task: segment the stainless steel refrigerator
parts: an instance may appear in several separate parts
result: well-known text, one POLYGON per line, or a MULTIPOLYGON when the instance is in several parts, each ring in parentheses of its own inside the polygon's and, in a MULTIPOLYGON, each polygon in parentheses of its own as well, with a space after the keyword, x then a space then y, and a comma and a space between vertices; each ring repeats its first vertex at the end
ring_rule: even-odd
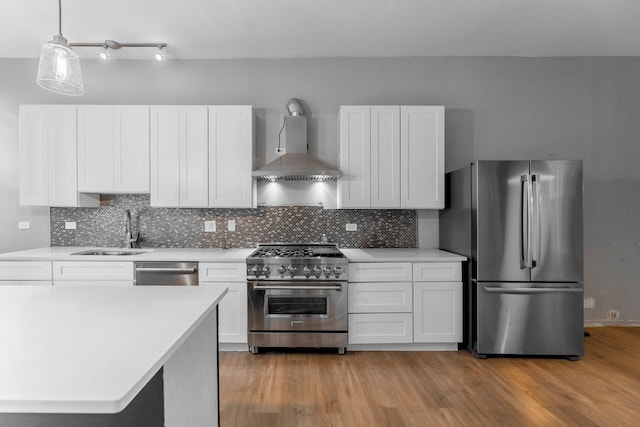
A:
POLYGON ((577 361, 584 353, 583 276, 583 181, 582 162, 569 160, 533 161, 477 161, 469 166, 446 174, 446 207, 440 214, 440 248, 468 257, 465 288, 465 344, 478 358, 493 355, 541 356, 566 357, 577 361))

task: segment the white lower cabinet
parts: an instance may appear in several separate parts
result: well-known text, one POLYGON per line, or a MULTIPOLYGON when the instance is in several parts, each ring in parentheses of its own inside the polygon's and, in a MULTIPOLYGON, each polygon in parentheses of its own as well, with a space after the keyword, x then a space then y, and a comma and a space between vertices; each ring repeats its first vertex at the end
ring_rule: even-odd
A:
POLYGON ((349 344, 380 344, 413 343, 413 317, 411 313, 370 313, 368 314, 349 314, 349 344))
POLYGON ((123 261, 53 261, 53 280, 54 286, 64 285, 68 286, 99 285, 126 286, 133 286, 134 282, 134 263, 123 261))
POLYGON ((396 263, 349 263, 349 296, 348 300, 349 324, 349 344, 386 344, 413 343, 412 288, 411 278, 412 274, 412 264, 408 262, 398 262, 396 263))
POLYGON ((218 330, 220 343, 241 344, 247 344, 247 296, 246 263, 199 263, 199 278, 200 286, 215 287, 221 289, 228 288, 228 292, 219 303, 218 308, 218 330))
POLYGON ((349 332, 349 345, 373 345, 372 349, 393 349, 395 344, 400 349, 424 349, 453 350, 457 349, 457 343, 462 341, 462 295, 461 262, 370 262, 370 263, 349 263, 349 296, 348 300, 349 332))
POLYGON ((462 341, 462 282, 415 282, 414 287, 414 341, 424 343, 437 343, 452 342, 456 343, 462 341))
POLYGON ((52 285, 52 263, 48 261, 0 261, 0 285, 52 285))
POLYGON ((441 263, 414 263, 413 267, 414 285, 414 341, 424 343, 457 343, 462 341, 462 324, 463 320, 462 305, 462 281, 461 262, 443 262, 441 263))

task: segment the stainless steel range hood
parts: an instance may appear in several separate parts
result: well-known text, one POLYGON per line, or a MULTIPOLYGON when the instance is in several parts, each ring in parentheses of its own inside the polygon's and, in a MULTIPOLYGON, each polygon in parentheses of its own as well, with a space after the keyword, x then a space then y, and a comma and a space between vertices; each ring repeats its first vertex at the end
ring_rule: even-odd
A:
POLYGON ((281 132, 285 130, 285 142, 284 146, 286 153, 258 170, 252 172, 253 177, 258 180, 267 181, 321 181, 336 180, 342 176, 342 172, 332 165, 312 156, 307 153, 307 122, 300 103, 297 99, 293 98, 288 101, 287 106, 290 115, 284 117, 284 123, 281 132))

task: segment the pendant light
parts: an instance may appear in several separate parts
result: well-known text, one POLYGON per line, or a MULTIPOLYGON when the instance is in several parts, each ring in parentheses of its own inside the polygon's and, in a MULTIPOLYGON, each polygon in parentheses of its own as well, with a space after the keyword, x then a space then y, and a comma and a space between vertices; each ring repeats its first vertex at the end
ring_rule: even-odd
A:
POLYGON ((84 89, 79 57, 69 46, 67 40, 63 37, 61 29, 61 0, 58 0, 59 6, 59 29, 58 34, 54 35, 52 40, 42 46, 41 51, 36 82, 40 86, 45 89, 59 94, 77 96, 84 94, 84 89))

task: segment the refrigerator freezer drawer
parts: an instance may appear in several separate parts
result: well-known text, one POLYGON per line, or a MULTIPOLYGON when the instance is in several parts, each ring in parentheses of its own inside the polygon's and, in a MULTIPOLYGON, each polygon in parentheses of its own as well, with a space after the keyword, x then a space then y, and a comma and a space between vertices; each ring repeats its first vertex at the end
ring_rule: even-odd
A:
POLYGON ((561 356, 577 359, 583 355, 584 345, 583 283, 505 283, 473 282, 476 321, 474 322, 472 348, 477 355, 561 356))

